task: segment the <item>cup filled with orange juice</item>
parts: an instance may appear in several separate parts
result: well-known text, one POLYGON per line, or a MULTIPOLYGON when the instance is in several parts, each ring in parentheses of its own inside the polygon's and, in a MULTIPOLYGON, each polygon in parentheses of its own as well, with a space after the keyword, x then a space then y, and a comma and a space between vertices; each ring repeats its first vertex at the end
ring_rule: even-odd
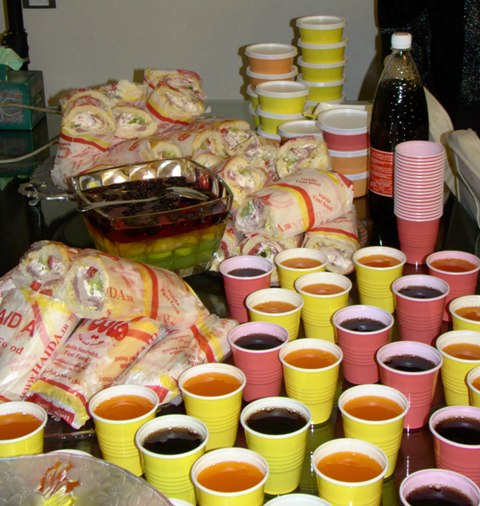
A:
POLYGON ((439 277, 448 283, 450 288, 443 317, 444 321, 451 321, 451 316, 448 310, 449 305, 452 300, 462 296, 475 294, 480 267, 480 258, 473 254, 467 252, 456 250, 444 250, 432 253, 427 257, 426 262, 429 274, 439 277))
POLYGON ((264 502, 264 487, 269 474, 268 464, 264 458, 255 452, 244 448, 235 447, 217 449, 207 452, 193 464, 191 473, 192 479, 196 489, 199 506, 219 506, 227 504, 231 506, 261 506, 264 502))
POLYGON ((480 333, 472 330, 453 330, 444 333, 438 337, 435 346, 442 355, 443 359, 443 363, 440 370, 446 405, 469 405, 469 395, 466 378, 470 370, 480 365, 480 333))
POLYGON ((102 390, 93 396, 89 402, 89 410, 94 421, 96 433, 101 452, 104 459, 126 469, 136 475, 141 476, 143 472, 139 453, 134 440, 136 431, 147 421, 154 418, 159 402, 158 395, 150 388, 140 385, 116 385, 102 390))
POLYGON ((391 387, 377 384, 366 384, 352 387, 344 391, 339 397, 338 405, 342 418, 345 437, 361 439, 376 445, 384 452, 388 460, 388 464, 385 477, 391 476, 395 468, 402 438, 404 419, 409 407, 408 399, 403 393, 391 387))
POLYGON ((298 400, 307 406, 311 412, 313 424, 319 424, 328 420, 332 412, 340 366, 343 356, 342 351, 338 345, 322 339, 304 338, 286 344, 280 351, 279 357, 282 364, 285 387, 288 397, 298 400))
POLYGON ((393 314, 395 307, 394 297, 390 287, 394 281, 402 275, 404 266, 406 262, 406 255, 398 249, 384 246, 371 246, 358 249, 351 258, 354 262, 360 301, 361 304, 377 306, 393 314))
POLYGON ((322 444, 313 453, 312 460, 317 478, 318 494, 333 506, 377 506, 381 505, 383 481, 387 470, 388 461, 384 452, 374 444, 363 440, 352 438, 337 438, 322 444))
POLYGON ((44 442, 44 429, 47 422, 47 412, 40 406, 34 403, 26 401, 12 401, 8 402, 0 403, 0 458, 17 456, 39 454, 43 452, 44 442))
POLYGON ((255 322, 268 322, 277 324, 282 326, 289 332, 289 341, 295 340, 298 336, 303 302, 302 298, 296 292, 282 288, 266 288, 254 292, 247 296, 245 303, 248 310, 249 320, 255 322))
POLYGON ((236 439, 242 401, 242 393, 246 383, 246 377, 242 370, 235 366, 223 363, 205 363, 188 368, 179 377, 178 384, 183 397, 186 414, 202 421, 207 427, 209 435, 206 447, 206 452, 213 449, 233 446, 236 439))
POLYGON ((320 251, 313 248, 300 247, 287 249, 280 252, 275 256, 274 261, 277 269, 280 285, 283 288, 294 290, 294 283, 297 278, 304 274, 312 272, 321 272, 326 270, 326 266, 327 260, 324 254, 320 251))
POLYGON ((296 280, 294 285, 296 290, 301 296, 304 303, 302 311, 302 320, 305 333, 305 337, 324 339, 328 341, 335 342, 335 329, 331 320, 334 313, 341 308, 347 306, 352 284, 349 278, 340 274, 329 272, 315 272, 317 273, 304 274, 296 280))
POLYGON ((449 305, 449 311, 451 315, 452 325, 453 330, 465 330, 480 331, 480 295, 465 295, 452 300, 449 305))

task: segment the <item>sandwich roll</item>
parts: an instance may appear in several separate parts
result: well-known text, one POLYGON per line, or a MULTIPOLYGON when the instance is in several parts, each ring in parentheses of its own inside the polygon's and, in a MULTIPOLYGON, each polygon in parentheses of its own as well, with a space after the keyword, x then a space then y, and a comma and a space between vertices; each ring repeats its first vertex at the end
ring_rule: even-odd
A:
POLYGON ((139 138, 143 138, 151 136, 157 131, 157 124, 153 117, 148 112, 137 107, 126 105, 113 107, 112 112, 116 122, 115 137, 120 141, 127 139, 139 138))

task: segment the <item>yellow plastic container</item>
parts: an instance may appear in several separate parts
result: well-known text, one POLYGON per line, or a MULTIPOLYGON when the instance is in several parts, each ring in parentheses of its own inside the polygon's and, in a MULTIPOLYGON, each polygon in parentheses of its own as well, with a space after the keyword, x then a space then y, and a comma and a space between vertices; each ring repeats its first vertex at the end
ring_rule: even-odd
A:
POLYGON ((246 91, 249 98, 250 103, 255 109, 258 105, 258 96, 254 89, 253 89, 252 85, 248 85, 246 91))
POLYGON ((321 102, 336 100, 340 99, 343 95, 344 80, 328 82, 313 82, 305 81, 301 74, 297 78, 298 81, 308 85, 309 87, 309 93, 307 99, 308 101, 321 102))
POLYGON ((260 125, 265 133, 268 133, 278 135, 278 126, 285 122, 290 121, 296 120, 303 119, 303 114, 280 114, 263 111, 261 107, 257 107, 256 112, 260 119, 260 125))
POLYGON ((280 114, 298 114, 303 113, 305 106, 306 99, 310 92, 308 84, 297 81, 275 81, 273 82, 267 82, 257 85, 255 91, 258 96, 259 105, 263 111, 280 114))
POLYGON ((343 34, 346 23, 346 18, 335 16, 315 15, 317 16, 306 16, 296 19, 296 26, 299 30, 300 36, 305 42, 318 44, 335 43, 339 42, 343 39, 343 34))
POLYGON ((301 39, 298 42, 298 46, 301 50, 303 61, 309 63, 330 63, 343 61, 345 57, 345 50, 347 43, 347 38, 340 42, 329 44, 314 44, 306 42, 301 39))
POLYGON ((312 63, 306 62, 302 57, 298 57, 297 63, 301 70, 302 78, 306 81, 319 82, 338 81, 344 79, 345 73, 345 67, 347 60, 345 57, 341 62, 325 63, 312 63))

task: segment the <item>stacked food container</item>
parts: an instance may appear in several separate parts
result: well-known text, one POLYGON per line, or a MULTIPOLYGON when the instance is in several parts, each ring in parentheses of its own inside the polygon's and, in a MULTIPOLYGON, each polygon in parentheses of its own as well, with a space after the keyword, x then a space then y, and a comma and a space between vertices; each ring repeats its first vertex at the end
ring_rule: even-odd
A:
POLYGON ((353 183, 354 197, 360 197, 365 195, 367 191, 368 173, 368 112, 363 109, 342 106, 322 111, 318 116, 317 122, 322 132, 330 154, 332 170, 345 175, 353 183))
POLYGON ((336 102, 340 103, 344 101, 343 90, 345 78, 345 67, 346 61, 345 52, 347 40, 344 36, 345 18, 334 16, 327 16, 317 15, 298 18, 295 24, 301 34, 297 44, 300 52, 297 62, 301 72, 297 75, 297 81, 306 83, 309 87, 310 92, 306 102, 311 105, 315 105, 319 102, 336 102))
MULTIPOLYGON (((293 90, 298 92, 298 86, 296 86, 295 79, 298 74, 298 67, 292 63, 299 50, 294 45, 279 43, 260 43, 247 46, 244 52, 248 63, 246 74, 248 79, 247 92, 250 102, 250 112, 254 124, 258 129, 259 133, 265 137, 278 138, 276 125, 282 122, 302 118, 303 106, 299 113, 292 111, 292 107, 283 110, 283 101, 272 108, 268 104, 264 110, 265 103, 260 105, 257 87, 264 84, 275 96, 272 98, 278 98, 279 93, 293 90), (289 87, 292 82, 295 88, 289 87), (282 85, 276 86, 279 81, 282 85), (273 88, 268 87, 273 84, 273 88)), ((270 102, 267 96, 266 101, 270 102)))

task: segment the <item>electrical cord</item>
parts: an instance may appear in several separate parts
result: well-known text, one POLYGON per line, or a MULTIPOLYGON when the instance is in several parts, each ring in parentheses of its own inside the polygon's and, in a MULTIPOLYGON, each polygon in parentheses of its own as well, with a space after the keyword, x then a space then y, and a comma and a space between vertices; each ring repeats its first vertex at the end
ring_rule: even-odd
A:
MULTIPOLYGON (((4 159, 0 159, 0 165, 5 164, 9 164, 19 162, 30 158, 35 156, 39 153, 43 151, 53 145, 57 143, 59 136, 57 135, 46 143, 46 144, 27 154, 14 158, 4 159)), ((47 108, 28 105, 20 103, 12 102, 0 102, 0 107, 14 107, 27 109, 42 112, 53 114, 61 114, 61 111, 58 109, 47 108)))

